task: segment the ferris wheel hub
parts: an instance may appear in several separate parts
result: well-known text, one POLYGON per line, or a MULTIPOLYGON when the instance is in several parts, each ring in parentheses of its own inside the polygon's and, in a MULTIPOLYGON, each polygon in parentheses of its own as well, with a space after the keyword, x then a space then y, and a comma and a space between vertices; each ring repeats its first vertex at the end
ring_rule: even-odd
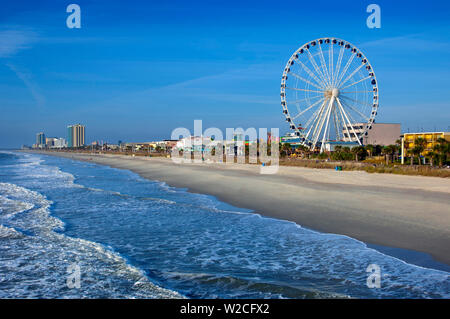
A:
POLYGON ((339 89, 335 88, 327 90, 324 92, 324 96, 327 98, 335 97, 335 98, 339 96, 339 89))

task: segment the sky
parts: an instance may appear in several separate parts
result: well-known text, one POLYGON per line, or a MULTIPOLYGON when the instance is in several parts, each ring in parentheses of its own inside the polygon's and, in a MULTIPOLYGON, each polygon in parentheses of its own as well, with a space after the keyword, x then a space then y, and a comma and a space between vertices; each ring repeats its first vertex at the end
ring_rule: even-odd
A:
POLYGON ((379 0, 251 1, 113 1, 57 0, 25 1, 2 1, 0 15, 0 148, 12 148, 35 143, 37 131, 52 137, 66 137, 66 125, 78 123, 86 124, 86 142, 101 141, 114 143, 118 141, 141 142, 169 138, 175 127, 185 127, 193 131, 193 120, 203 119, 203 127, 232 127, 279 128, 281 134, 289 130, 282 113, 279 94, 282 71, 291 54, 303 44, 320 37, 338 37, 352 43, 364 52, 375 71, 380 89, 380 106, 376 122, 401 123, 403 132, 450 130, 449 94, 450 90, 450 1, 383 1, 379 0), (366 7, 373 2, 381 7, 381 29, 368 29, 366 7), (81 7, 81 29, 68 29, 66 8, 72 2, 81 7))

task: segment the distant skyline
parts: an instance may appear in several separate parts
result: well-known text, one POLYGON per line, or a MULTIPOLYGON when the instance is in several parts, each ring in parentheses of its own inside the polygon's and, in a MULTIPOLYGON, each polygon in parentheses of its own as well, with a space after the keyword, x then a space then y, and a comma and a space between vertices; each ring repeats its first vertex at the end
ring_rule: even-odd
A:
POLYGON ((4 2, 0 14, 0 133, 0 148, 19 147, 23 144, 32 145, 38 132, 44 132, 47 136, 66 137, 68 125, 78 123, 86 125, 86 144, 96 140, 115 143, 119 140, 138 142, 169 138, 172 130, 180 126, 193 129, 193 120, 202 119, 204 127, 280 127, 280 134, 289 130, 282 114, 279 97, 280 80, 283 68, 292 53, 305 42, 324 36, 338 37, 353 43, 365 53, 375 70, 380 90, 380 106, 376 122, 401 123, 403 132, 447 130, 450 125, 448 96, 450 92, 450 3, 442 1, 209 1, 131 2, 107 1, 53 1, 4 2), (66 5, 77 2, 81 8, 81 29, 67 29, 66 24, 66 5), (366 6, 376 2, 381 8, 381 29, 368 29, 366 6))

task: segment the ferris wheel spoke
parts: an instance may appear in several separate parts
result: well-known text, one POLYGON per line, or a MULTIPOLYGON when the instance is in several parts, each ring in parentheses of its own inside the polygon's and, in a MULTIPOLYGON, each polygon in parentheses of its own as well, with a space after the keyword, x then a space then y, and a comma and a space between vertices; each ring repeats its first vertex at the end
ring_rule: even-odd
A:
POLYGON ((331 41, 331 48, 329 50, 329 67, 331 71, 331 83, 335 82, 334 81, 334 68, 333 51, 333 44, 331 41))
POLYGON ((306 101, 313 99, 319 98, 323 98, 323 97, 322 93, 321 95, 317 95, 312 97, 302 98, 304 99, 298 99, 291 102, 289 103, 291 104, 295 104, 306 101))
POLYGON ((308 107, 292 118, 293 120, 297 118, 302 115, 309 110, 320 103, 323 99, 324 99, 326 98, 322 97, 323 98, 317 101, 313 104, 308 107))
POLYGON ((327 103, 327 101, 325 100, 317 111, 308 119, 307 124, 309 127, 310 125, 310 131, 313 127, 314 129, 315 124, 320 118, 322 115, 323 110, 325 106, 327 103))
POLYGON ((348 141, 352 141, 352 137, 350 132, 348 128, 351 127, 351 123, 346 121, 344 114, 342 110, 338 105, 339 112, 342 120, 342 127, 344 131, 344 128, 347 134, 348 141))
POLYGON ((305 135, 305 139, 307 139, 312 130, 313 127, 318 117, 319 112, 320 113, 318 109, 313 116, 308 120, 305 126, 305 127, 309 127, 307 134, 305 135))
POLYGON ((322 93, 325 91, 320 91, 312 90, 297 88, 286 87, 286 89, 288 89, 298 91, 314 92, 318 93, 322 93))
POLYGON ((344 68, 335 85, 337 87, 339 87, 339 84, 346 73, 353 60, 356 55, 354 52, 349 59, 344 67, 344 68))
POLYGON ((322 69, 324 73, 326 76, 328 85, 331 86, 331 82, 329 72, 328 74, 328 69, 327 69, 323 53, 322 48, 319 42, 318 44, 320 55, 319 55, 320 57, 322 69))
POLYGON ((302 77, 294 72, 290 72, 290 74, 291 74, 298 79, 307 83, 319 89, 319 90, 323 90, 323 87, 320 87, 317 85, 302 77))
POLYGON ((294 61, 302 67, 316 82, 319 86, 324 87, 325 87, 325 83, 316 76, 304 63, 297 59, 294 59, 294 61))
MULTIPOLYGON (((348 125, 347 124, 344 116, 341 110, 338 105, 338 108, 340 117, 340 121, 342 120, 341 124, 342 126, 342 130, 346 129, 345 130, 347 134, 348 140, 349 141, 351 141, 351 135, 348 129, 348 125)), ((343 134, 343 139, 345 142, 345 133, 341 133, 343 134)))
MULTIPOLYGON (((365 64, 362 64, 354 70, 347 78, 343 81, 342 82, 340 85, 343 85, 355 75, 357 71, 358 72, 364 65, 365 64)), ((339 86, 339 84, 338 82, 337 86, 339 86)))
MULTIPOLYGON (((346 107, 356 113, 360 116, 361 116, 362 119, 366 121, 369 121, 369 118, 365 115, 359 111, 348 104, 346 104, 342 99, 341 101, 342 105, 346 107)), ((350 113, 349 114, 350 116, 350 113)))
POLYGON ((352 86, 366 80, 371 78, 371 76, 366 76, 368 77, 363 78, 358 81, 352 83, 340 89, 342 90, 352 86))
POLYGON ((346 110, 345 107, 348 107, 348 109, 350 109, 347 104, 341 99, 339 100, 341 104, 341 107, 342 105, 344 111, 346 111, 345 114, 353 124, 360 122, 362 121, 356 121, 355 119, 349 111, 349 110, 346 110))
POLYGON ((309 135, 312 131, 312 130, 315 126, 314 124, 318 121, 323 110, 326 104, 327 100, 324 100, 324 101, 321 106, 308 120, 305 125, 305 127, 309 127, 309 129, 306 135, 305 136, 305 140, 307 140, 309 136, 309 135))
POLYGON ((311 144, 311 149, 313 149, 315 148, 317 131, 318 129, 319 123, 321 123, 322 116, 323 114, 323 109, 319 116, 314 122, 314 127, 313 125, 314 130, 312 132, 311 138, 312 146, 311 144))
POLYGON ((338 106, 336 108, 336 113, 339 125, 340 125, 339 127, 341 128, 341 132, 343 135, 343 131, 345 123, 343 115, 340 112, 340 110, 338 106), (340 115, 342 116, 339 116, 340 115))
POLYGON ((324 76, 318 66, 314 58, 310 52, 310 50, 307 50, 308 56, 308 57, 310 61, 317 73, 322 79, 322 80, 325 85, 325 87, 327 82, 324 76))
POLYGON ((335 86, 336 81, 338 77, 340 69, 342 62, 343 55, 344 49, 344 48, 345 47, 341 46, 338 57, 337 65, 336 66, 336 70, 334 78, 333 86, 335 86))
POLYGON ((364 91, 340 91, 341 94, 358 93, 373 93, 373 90, 368 90, 364 91))
POLYGON ((324 101, 320 108, 316 110, 313 114, 306 122, 305 127, 309 127, 310 129, 310 131, 313 123, 314 123, 323 107, 326 103, 326 101, 324 101))
MULTIPOLYGON (((326 117, 326 122, 322 139, 321 148, 320 152, 322 152, 324 148, 325 141, 327 138, 327 133, 329 136, 329 121, 331 113, 333 106, 334 100, 334 96, 331 97, 328 109, 328 114, 326 117)), ((325 121, 325 118, 324 119, 325 121)))
MULTIPOLYGON (((347 103, 350 103, 350 101, 354 103, 358 104, 362 106, 372 108, 372 105, 359 101, 353 99, 349 97, 342 95, 339 96, 343 98, 346 100, 348 100, 347 103)), ((340 101, 343 102, 344 104, 344 101, 340 101)))
MULTIPOLYGON (((355 119, 349 111, 347 110, 346 116, 347 115, 351 122, 352 123, 358 123, 362 121, 359 121, 355 120, 355 119)), ((340 100, 341 104, 344 108, 344 106, 348 107, 347 106, 344 102, 345 101, 340 100)), ((344 109, 345 111, 345 108, 344 109)))
POLYGON ((323 125, 327 116, 330 106, 330 104, 332 100, 332 97, 325 110, 325 108, 324 108, 321 114, 319 119, 316 124, 316 126, 313 133, 313 142, 312 149, 314 149, 316 145, 323 127, 323 125))
POLYGON ((361 142, 356 132, 355 131, 353 126, 349 119, 349 118, 346 113, 341 103, 339 98, 337 96, 336 98, 337 102, 349 124, 353 133, 354 134, 356 139, 361 146, 361 142))
POLYGON ((333 110, 333 119, 335 128, 336 140, 340 140, 341 137, 340 136, 339 128, 340 128, 338 119, 336 107, 334 107, 333 110))

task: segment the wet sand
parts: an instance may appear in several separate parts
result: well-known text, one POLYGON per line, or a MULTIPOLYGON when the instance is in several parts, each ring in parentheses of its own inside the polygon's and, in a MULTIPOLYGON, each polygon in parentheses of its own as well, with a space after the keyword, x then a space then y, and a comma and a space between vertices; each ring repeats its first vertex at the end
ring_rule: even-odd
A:
POLYGON ((176 164, 169 159, 112 155, 98 155, 49 152, 45 154, 66 157, 133 171, 148 179, 162 181, 171 186, 185 188, 192 192, 212 195, 223 201, 238 207, 250 209, 265 216, 292 221, 302 226, 321 232, 343 234, 371 244, 412 250, 429 254, 438 261, 450 265, 450 179, 418 176, 408 176, 389 174, 371 174, 361 171, 340 171, 281 166, 275 175, 260 175, 260 167, 256 165, 232 164, 176 164))

